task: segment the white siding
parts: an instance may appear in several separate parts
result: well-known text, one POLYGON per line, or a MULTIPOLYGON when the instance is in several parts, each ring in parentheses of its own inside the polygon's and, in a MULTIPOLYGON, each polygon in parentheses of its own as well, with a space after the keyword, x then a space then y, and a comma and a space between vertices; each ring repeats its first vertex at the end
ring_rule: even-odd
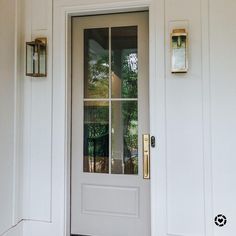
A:
POLYGON ((214 215, 223 214, 229 219, 226 227, 222 229, 217 227, 215 229, 215 236, 223 236, 234 235, 236 231, 236 206, 235 202, 236 196, 236 173, 235 169, 236 165, 236 77, 235 75, 236 61, 235 57, 236 53, 236 14, 235 16, 236 2, 233 0, 228 0, 224 1, 216 0, 210 0, 210 49, 211 71, 211 96, 212 103, 211 112, 212 146, 213 180, 213 197, 214 215))
MULTIPOLYGON (((157 138, 158 149, 153 151, 153 163, 160 170, 151 176, 156 189, 152 190, 153 195, 160 203, 153 206, 153 215, 160 218, 152 223, 157 226, 153 236, 181 235, 186 236, 230 236, 236 233, 236 206, 234 202, 236 198, 236 160, 236 81, 235 77, 236 33, 236 2, 232 0, 155 0, 151 1, 142 1, 143 5, 151 3, 150 25, 151 29, 151 58, 158 59, 151 62, 153 84, 160 87, 151 87, 152 132, 157 138), (186 75, 174 75, 170 74, 169 41, 170 30, 175 26, 187 28, 190 36, 190 48, 189 52, 190 68, 186 75), (227 225, 222 228, 215 226, 213 217, 218 214, 225 214, 228 219, 227 225)), ((60 65, 64 60, 65 54, 63 50, 65 38, 60 35, 65 29, 64 20, 64 9, 71 10, 75 5, 82 11, 87 8, 94 10, 105 4, 109 9, 119 8, 123 5, 138 6, 141 1, 75 0, 21 0, 25 10, 24 41, 28 41, 36 37, 47 36, 49 40, 49 69, 48 77, 43 79, 24 78, 24 128, 23 132, 24 136, 24 218, 30 220, 25 225, 25 235, 29 236, 46 235, 63 236, 65 209, 65 190, 67 186, 65 177, 66 165, 64 144, 66 143, 64 130, 65 112, 64 68, 54 68, 57 77, 52 77, 53 65, 60 65), (53 98, 60 98, 60 106, 52 107, 53 98), (52 21, 53 17, 62 21, 54 23, 54 42, 53 37, 52 21), (63 116, 55 117, 51 116, 55 111, 63 116), (54 56, 52 64, 52 50, 54 46, 54 56)), ((1 114, 0 119, 0 176, 0 233, 10 228, 14 221, 14 152, 15 82, 14 78, 15 42, 15 0, 0 0, 0 7, 0 92, 1 96, 0 105, 1 114)), ((24 54, 24 44, 22 44, 22 58, 24 54)))
POLYGON ((0 98, 1 96, 0 103, 0 151, 0 235, 11 227, 13 223, 14 211, 14 165, 15 133, 14 129, 15 115, 15 47, 15 8, 16 10, 15 0, 1 0, 0 3, 0 98))
POLYGON ((25 41, 31 41, 38 37, 47 37, 49 46, 48 49, 48 74, 47 78, 35 78, 25 77, 25 91, 24 95, 25 107, 24 119, 25 127, 24 134, 25 152, 25 182, 24 213, 26 219, 47 222, 51 222, 51 191, 52 187, 51 183, 52 167, 51 145, 52 115, 52 63, 51 65, 52 51, 52 1, 44 0, 40 1, 34 0, 25 0, 25 41))

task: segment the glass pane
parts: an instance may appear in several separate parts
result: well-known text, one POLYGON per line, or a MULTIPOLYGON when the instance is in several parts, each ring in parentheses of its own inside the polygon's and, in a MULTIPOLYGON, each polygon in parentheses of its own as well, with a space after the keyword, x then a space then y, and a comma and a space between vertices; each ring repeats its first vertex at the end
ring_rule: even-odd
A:
POLYGON ((109 173, 109 102, 84 102, 84 172, 109 173))
POLYGON ((172 39, 172 70, 175 71, 183 71, 187 68, 186 53, 186 40, 187 40, 186 36, 173 36, 172 39))
POLYGON ((39 73, 42 75, 46 75, 46 47, 44 45, 40 45, 40 69, 39 73))
POLYGON ((84 32, 84 98, 108 98, 109 94, 109 28, 101 28, 99 29, 85 29, 84 32))
POLYGON ((26 73, 28 74, 32 74, 34 73, 33 64, 34 48, 32 45, 27 44, 26 48, 27 47, 26 61, 27 59, 26 64, 26 73))
POLYGON ((112 98, 137 98, 137 92, 138 66, 138 62, 137 39, 137 26, 131 26, 129 27, 116 27, 111 29, 111 39, 112 61, 112 98))
POLYGON ((111 173, 116 174, 138 174, 138 112, 137 101, 113 101, 112 104, 112 164, 111 173))

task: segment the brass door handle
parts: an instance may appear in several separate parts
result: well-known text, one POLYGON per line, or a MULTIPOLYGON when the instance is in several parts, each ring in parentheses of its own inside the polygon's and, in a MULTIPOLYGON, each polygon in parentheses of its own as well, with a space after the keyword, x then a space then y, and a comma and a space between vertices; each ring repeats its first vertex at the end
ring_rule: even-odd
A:
POLYGON ((150 138, 150 135, 148 134, 144 134, 143 137, 143 178, 146 179, 150 179, 150 140, 149 142, 150 138))

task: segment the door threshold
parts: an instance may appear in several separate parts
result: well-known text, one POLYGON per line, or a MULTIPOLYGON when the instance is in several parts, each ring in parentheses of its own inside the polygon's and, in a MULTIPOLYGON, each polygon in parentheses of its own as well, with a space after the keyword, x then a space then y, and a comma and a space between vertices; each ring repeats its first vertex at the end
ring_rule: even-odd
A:
POLYGON ((91 235, 87 235, 75 234, 71 234, 71 236, 93 236, 91 235))

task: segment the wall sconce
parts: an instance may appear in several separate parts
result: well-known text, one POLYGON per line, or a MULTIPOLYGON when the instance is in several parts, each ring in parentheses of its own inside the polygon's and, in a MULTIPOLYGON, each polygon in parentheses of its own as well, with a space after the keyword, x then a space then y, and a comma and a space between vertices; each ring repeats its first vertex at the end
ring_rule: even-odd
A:
POLYGON ((188 69, 188 35, 185 29, 174 29, 171 34, 171 72, 174 73, 187 73, 188 69))
POLYGON ((47 75, 47 38, 38 38, 34 40, 36 41, 28 42, 26 44, 26 76, 35 77, 46 77, 47 75))

